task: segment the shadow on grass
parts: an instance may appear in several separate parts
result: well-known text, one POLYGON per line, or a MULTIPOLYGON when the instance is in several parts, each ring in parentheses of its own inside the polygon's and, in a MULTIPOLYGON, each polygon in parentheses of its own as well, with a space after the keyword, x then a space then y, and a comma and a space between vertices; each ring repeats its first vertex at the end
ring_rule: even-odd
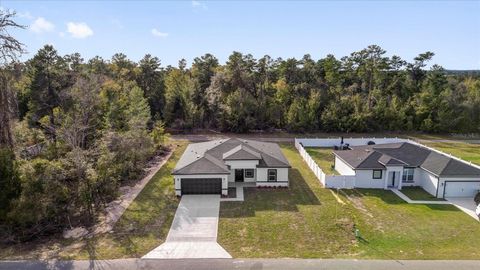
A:
POLYGON ((372 197, 378 198, 387 204, 406 204, 406 202, 402 199, 392 192, 388 190, 378 189, 367 189, 355 188, 357 189, 345 190, 343 191, 350 196, 355 198, 372 197))
POLYGON ((256 211, 298 211, 297 205, 320 205, 321 203, 316 196, 300 173, 298 169, 294 168, 289 170, 290 188, 245 188, 245 198, 244 202, 222 202, 220 213, 220 218, 233 218, 254 216, 256 211))
POLYGON ((411 187, 402 187, 402 188, 401 192, 412 200, 419 200, 438 201, 446 201, 442 198, 437 198, 426 191, 421 187, 417 186, 413 186, 411 187))
POLYGON ((433 210, 442 211, 461 211, 453 205, 445 204, 410 204, 406 202, 401 198, 396 195, 396 194, 389 190, 377 189, 353 189, 351 190, 344 190, 345 193, 349 194, 349 196, 360 197, 358 198, 365 197, 373 197, 378 198, 387 204, 394 205, 400 205, 402 204, 414 206, 425 206, 433 210))

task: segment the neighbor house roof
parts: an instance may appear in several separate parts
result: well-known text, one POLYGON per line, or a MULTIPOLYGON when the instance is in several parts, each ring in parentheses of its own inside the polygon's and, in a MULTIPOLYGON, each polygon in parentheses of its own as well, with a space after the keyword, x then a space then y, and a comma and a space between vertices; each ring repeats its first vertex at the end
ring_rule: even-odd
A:
POLYGON ((228 160, 259 160, 259 167, 290 167, 289 163, 283 154, 280 148, 277 144, 257 141, 233 138, 231 139, 225 139, 206 142, 189 144, 177 164, 172 174, 230 174, 229 168, 224 162, 228 160))
POLYGON ((354 169, 385 169, 386 166, 397 166, 420 167, 438 176, 480 176, 480 169, 460 161, 424 147, 410 143, 404 142, 396 143, 373 145, 353 146, 351 150, 342 150, 334 151, 334 154, 345 162, 354 169))

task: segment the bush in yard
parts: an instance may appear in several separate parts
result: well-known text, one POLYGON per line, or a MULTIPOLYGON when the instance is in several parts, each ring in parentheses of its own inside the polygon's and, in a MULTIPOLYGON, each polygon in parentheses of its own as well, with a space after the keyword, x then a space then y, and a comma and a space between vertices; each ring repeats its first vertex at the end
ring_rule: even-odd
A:
POLYGON ((67 217, 67 208, 65 207, 72 198, 69 196, 68 187, 69 181, 66 173, 60 161, 51 161, 39 158, 31 161, 24 161, 20 168, 20 176, 22 192, 19 198, 13 202, 12 209, 9 213, 7 219, 8 223, 13 231, 17 231, 20 238, 27 239, 37 234, 53 231, 58 228, 59 224, 63 224, 67 217))
POLYGON ((169 135, 165 130, 165 123, 162 121, 157 121, 154 126, 150 134, 156 149, 160 149, 165 146, 166 143, 169 137, 169 135))
POLYGON ((11 207, 12 201, 20 195, 21 189, 18 173, 13 151, 7 148, 0 148, 0 190, 3 192, 0 192, 0 221, 5 219, 6 216, 11 207))
POLYGON ((477 206, 478 205, 480 204, 480 192, 476 194, 474 198, 474 200, 477 206))

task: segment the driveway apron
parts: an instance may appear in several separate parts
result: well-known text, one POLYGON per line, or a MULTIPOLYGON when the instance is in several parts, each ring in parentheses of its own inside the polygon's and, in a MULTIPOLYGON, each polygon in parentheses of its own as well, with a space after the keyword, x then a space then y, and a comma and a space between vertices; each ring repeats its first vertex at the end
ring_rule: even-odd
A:
POLYGON ((473 218, 478 221, 479 219, 475 212, 476 208, 477 207, 473 198, 447 198, 447 200, 453 204, 458 208, 473 218))
POLYGON ((146 254, 143 258, 154 259, 174 259, 197 258, 231 258, 231 255, 220 246, 217 242, 218 221, 219 217, 220 199, 220 195, 183 195, 179 205, 165 243, 146 254))

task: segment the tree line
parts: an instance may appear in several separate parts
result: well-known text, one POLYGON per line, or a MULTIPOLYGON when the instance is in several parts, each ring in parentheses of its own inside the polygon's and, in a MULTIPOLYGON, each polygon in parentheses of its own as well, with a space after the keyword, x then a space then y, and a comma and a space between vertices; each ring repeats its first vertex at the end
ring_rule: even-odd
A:
MULTIPOLYGON (((465 76, 460 73, 448 73, 440 66, 434 65, 428 70, 424 69, 434 55, 431 51, 420 54, 410 63, 397 56, 388 57, 385 50, 375 44, 337 60, 332 54, 316 61, 306 54, 302 59, 274 59, 267 55, 257 60, 252 55, 233 52, 224 66, 220 65, 218 59, 210 54, 195 58, 189 69, 185 60, 180 60, 177 67, 162 67, 159 59, 148 54, 137 63, 128 59, 126 55, 118 52, 109 61, 97 56, 85 62, 78 53, 60 57, 52 46, 46 45, 29 61, 17 64, 18 81, 15 86, 18 96, 19 119, 27 119, 32 126, 47 113, 51 125, 55 120, 54 110, 59 107, 64 90, 84 81, 98 80, 107 78, 117 82, 127 82, 126 88, 139 90, 148 103, 149 116, 148 123, 163 121, 169 128, 189 131, 196 128, 205 128, 234 132, 246 132, 254 130, 283 129, 296 132, 318 131, 335 132, 405 131, 476 133, 480 131, 480 85, 478 73, 465 76), (89 74, 90 78, 78 80, 79 74, 89 74), (34 87, 50 89, 43 94, 34 87)), ((125 124, 122 114, 116 114, 110 124, 120 127, 125 124)), ((47 129, 47 123, 42 123, 43 130, 47 129)), ((51 132, 50 137, 55 138, 55 133, 51 132)))
MULTIPOLYGON (((268 55, 256 60, 252 55, 233 52, 224 65, 220 65, 218 59, 210 54, 195 58, 190 68, 182 58, 177 67, 162 67, 159 58, 147 55, 137 63, 128 59, 123 53, 116 54, 109 60, 96 57, 85 62, 78 53, 60 57, 52 46, 45 46, 30 60, 18 66, 19 80, 18 87, 19 119, 29 119, 31 125, 39 120, 38 112, 48 111, 49 119, 54 122, 55 118, 53 111, 57 107, 63 91, 76 83, 77 74, 88 73, 97 78, 109 78, 117 82, 125 81, 132 90, 138 87, 147 102, 150 115, 149 124, 160 121, 165 122, 167 127, 178 130, 190 130, 198 128, 206 128, 232 132, 246 132, 255 130, 283 129, 296 132, 322 131, 333 132, 409 131, 471 133, 480 132, 480 117, 479 78, 478 74, 447 73, 441 66, 433 65, 429 70, 425 68, 434 55, 431 51, 420 54, 410 63, 397 56, 386 57, 386 51, 375 44, 337 60, 332 54, 316 61, 306 54, 302 59, 273 59, 268 55), (37 83, 51 84, 50 92, 41 95, 26 83, 39 70, 37 83)), ((122 113, 117 115, 111 124, 120 127, 125 124, 122 113)))
POLYGON ((159 58, 148 54, 136 63, 120 52, 107 60, 100 57, 84 60, 79 53, 60 55, 52 45, 45 45, 30 60, 19 62, 16 56, 23 52, 22 45, 3 30, 13 27, 22 28, 13 22, 11 13, 1 11, 0 27, 2 42, 10 46, 0 46, 0 56, 3 60, 0 71, 1 94, 0 101, 0 238, 9 241, 18 241, 80 225, 88 226, 94 223, 98 211, 118 196, 119 188, 142 175, 144 166, 150 158, 165 150, 167 136, 165 129, 186 131, 205 128, 233 132, 280 129, 296 132, 324 131, 331 132, 410 131, 472 133, 480 133, 480 76, 475 73, 449 73, 437 65, 425 68, 435 55, 431 52, 421 53, 409 63, 398 56, 388 56, 380 46, 372 45, 339 59, 332 55, 315 61, 309 54, 300 59, 273 58, 267 55, 257 60, 252 55, 233 52, 223 66, 212 53, 195 58, 189 67, 183 58, 176 66, 162 66, 159 58))

